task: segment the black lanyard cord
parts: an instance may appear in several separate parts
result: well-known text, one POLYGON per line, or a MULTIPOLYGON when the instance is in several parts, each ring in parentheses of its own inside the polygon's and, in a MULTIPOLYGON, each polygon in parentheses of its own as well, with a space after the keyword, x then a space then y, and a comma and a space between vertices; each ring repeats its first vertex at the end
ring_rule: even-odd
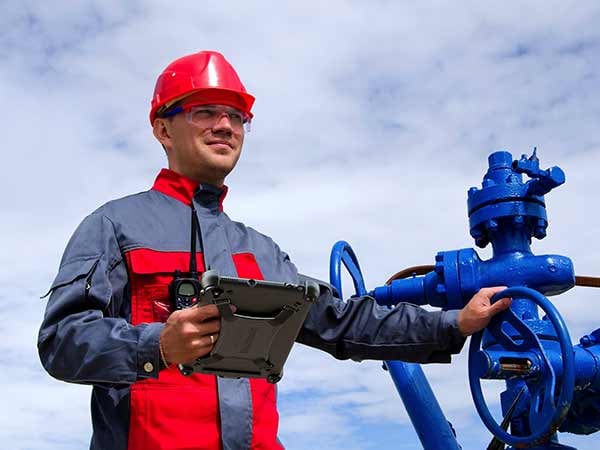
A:
POLYGON ((191 221, 191 228, 190 251, 190 261, 189 270, 191 275, 197 275, 196 252, 196 236, 197 236, 201 247, 204 266, 204 271, 209 270, 206 264, 205 253, 205 249, 203 243, 199 221, 196 212, 194 204, 192 198, 191 208, 191 212, 192 216, 191 221))

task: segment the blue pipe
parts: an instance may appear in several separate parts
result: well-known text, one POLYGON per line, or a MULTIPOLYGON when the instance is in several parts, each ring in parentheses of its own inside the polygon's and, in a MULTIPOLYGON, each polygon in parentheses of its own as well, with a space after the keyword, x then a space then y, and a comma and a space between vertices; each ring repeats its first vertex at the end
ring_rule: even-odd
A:
MULTIPOLYGON (((450 424, 445 417, 420 365, 398 361, 385 361, 384 365, 392 378, 418 436, 425 450, 461 450, 450 424)), ((341 268, 342 262, 350 274, 354 285, 356 294, 362 296, 367 295, 363 277, 357 258, 349 244, 344 241, 338 241, 333 247, 330 259, 330 283, 337 289, 339 296, 343 298, 342 289, 341 268)))
POLYGON ((385 365, 391 376, 402 400, 424 450, 460 450, 461 448, 456 439, 455 435, 440 406, 419 364, 396 361, 385 361, 385 365))

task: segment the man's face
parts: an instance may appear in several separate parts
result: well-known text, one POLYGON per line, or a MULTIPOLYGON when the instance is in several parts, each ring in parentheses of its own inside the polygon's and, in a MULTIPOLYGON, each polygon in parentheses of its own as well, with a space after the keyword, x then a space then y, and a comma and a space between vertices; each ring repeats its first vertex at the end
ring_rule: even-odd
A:
POLYGON ((155 120, 154 134, 166 149, 170 169, 194 180, 220 186, 224 183, 224 179, 234 168, 241 154, 241 150, 244 138, 244 129, 229 114, 220 112, 221 108, 228 111, 227 107, 215 106, 212 118, 205 120, 196 120, 197 115, 207 114, 207 110, 201 109, 193 116, 188 112, 183 112, 168 118, 155 120))

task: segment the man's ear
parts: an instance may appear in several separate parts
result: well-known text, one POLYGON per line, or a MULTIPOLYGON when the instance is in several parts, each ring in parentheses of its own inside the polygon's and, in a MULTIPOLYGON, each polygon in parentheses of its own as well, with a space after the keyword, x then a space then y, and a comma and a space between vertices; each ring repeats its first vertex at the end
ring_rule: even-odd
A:
POLYGON ((156 118, 153 124, 153 133, 155 137, 161 144, 165 150, 171 147, 171 138, 169 129, 169 125, 166 119, 156 118))

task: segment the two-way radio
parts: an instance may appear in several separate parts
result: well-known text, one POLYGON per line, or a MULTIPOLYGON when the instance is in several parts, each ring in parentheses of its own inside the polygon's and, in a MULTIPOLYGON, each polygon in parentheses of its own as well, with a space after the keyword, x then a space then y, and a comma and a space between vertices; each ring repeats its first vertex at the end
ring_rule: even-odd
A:
POLYGON ((172 306, 175 310, 180 310, 194 306, 198 304, 200 298, 201 286, 197 269, 196 254, 196 238, 199 237, 202 246, 202 239, 196 211, 192 202, 191 212, 192 216, 191 221, 191 235, 190 252, 189 273, 183 273, 179 270, 174 271, 174 278, 170 284, 169 289, 172 306))

